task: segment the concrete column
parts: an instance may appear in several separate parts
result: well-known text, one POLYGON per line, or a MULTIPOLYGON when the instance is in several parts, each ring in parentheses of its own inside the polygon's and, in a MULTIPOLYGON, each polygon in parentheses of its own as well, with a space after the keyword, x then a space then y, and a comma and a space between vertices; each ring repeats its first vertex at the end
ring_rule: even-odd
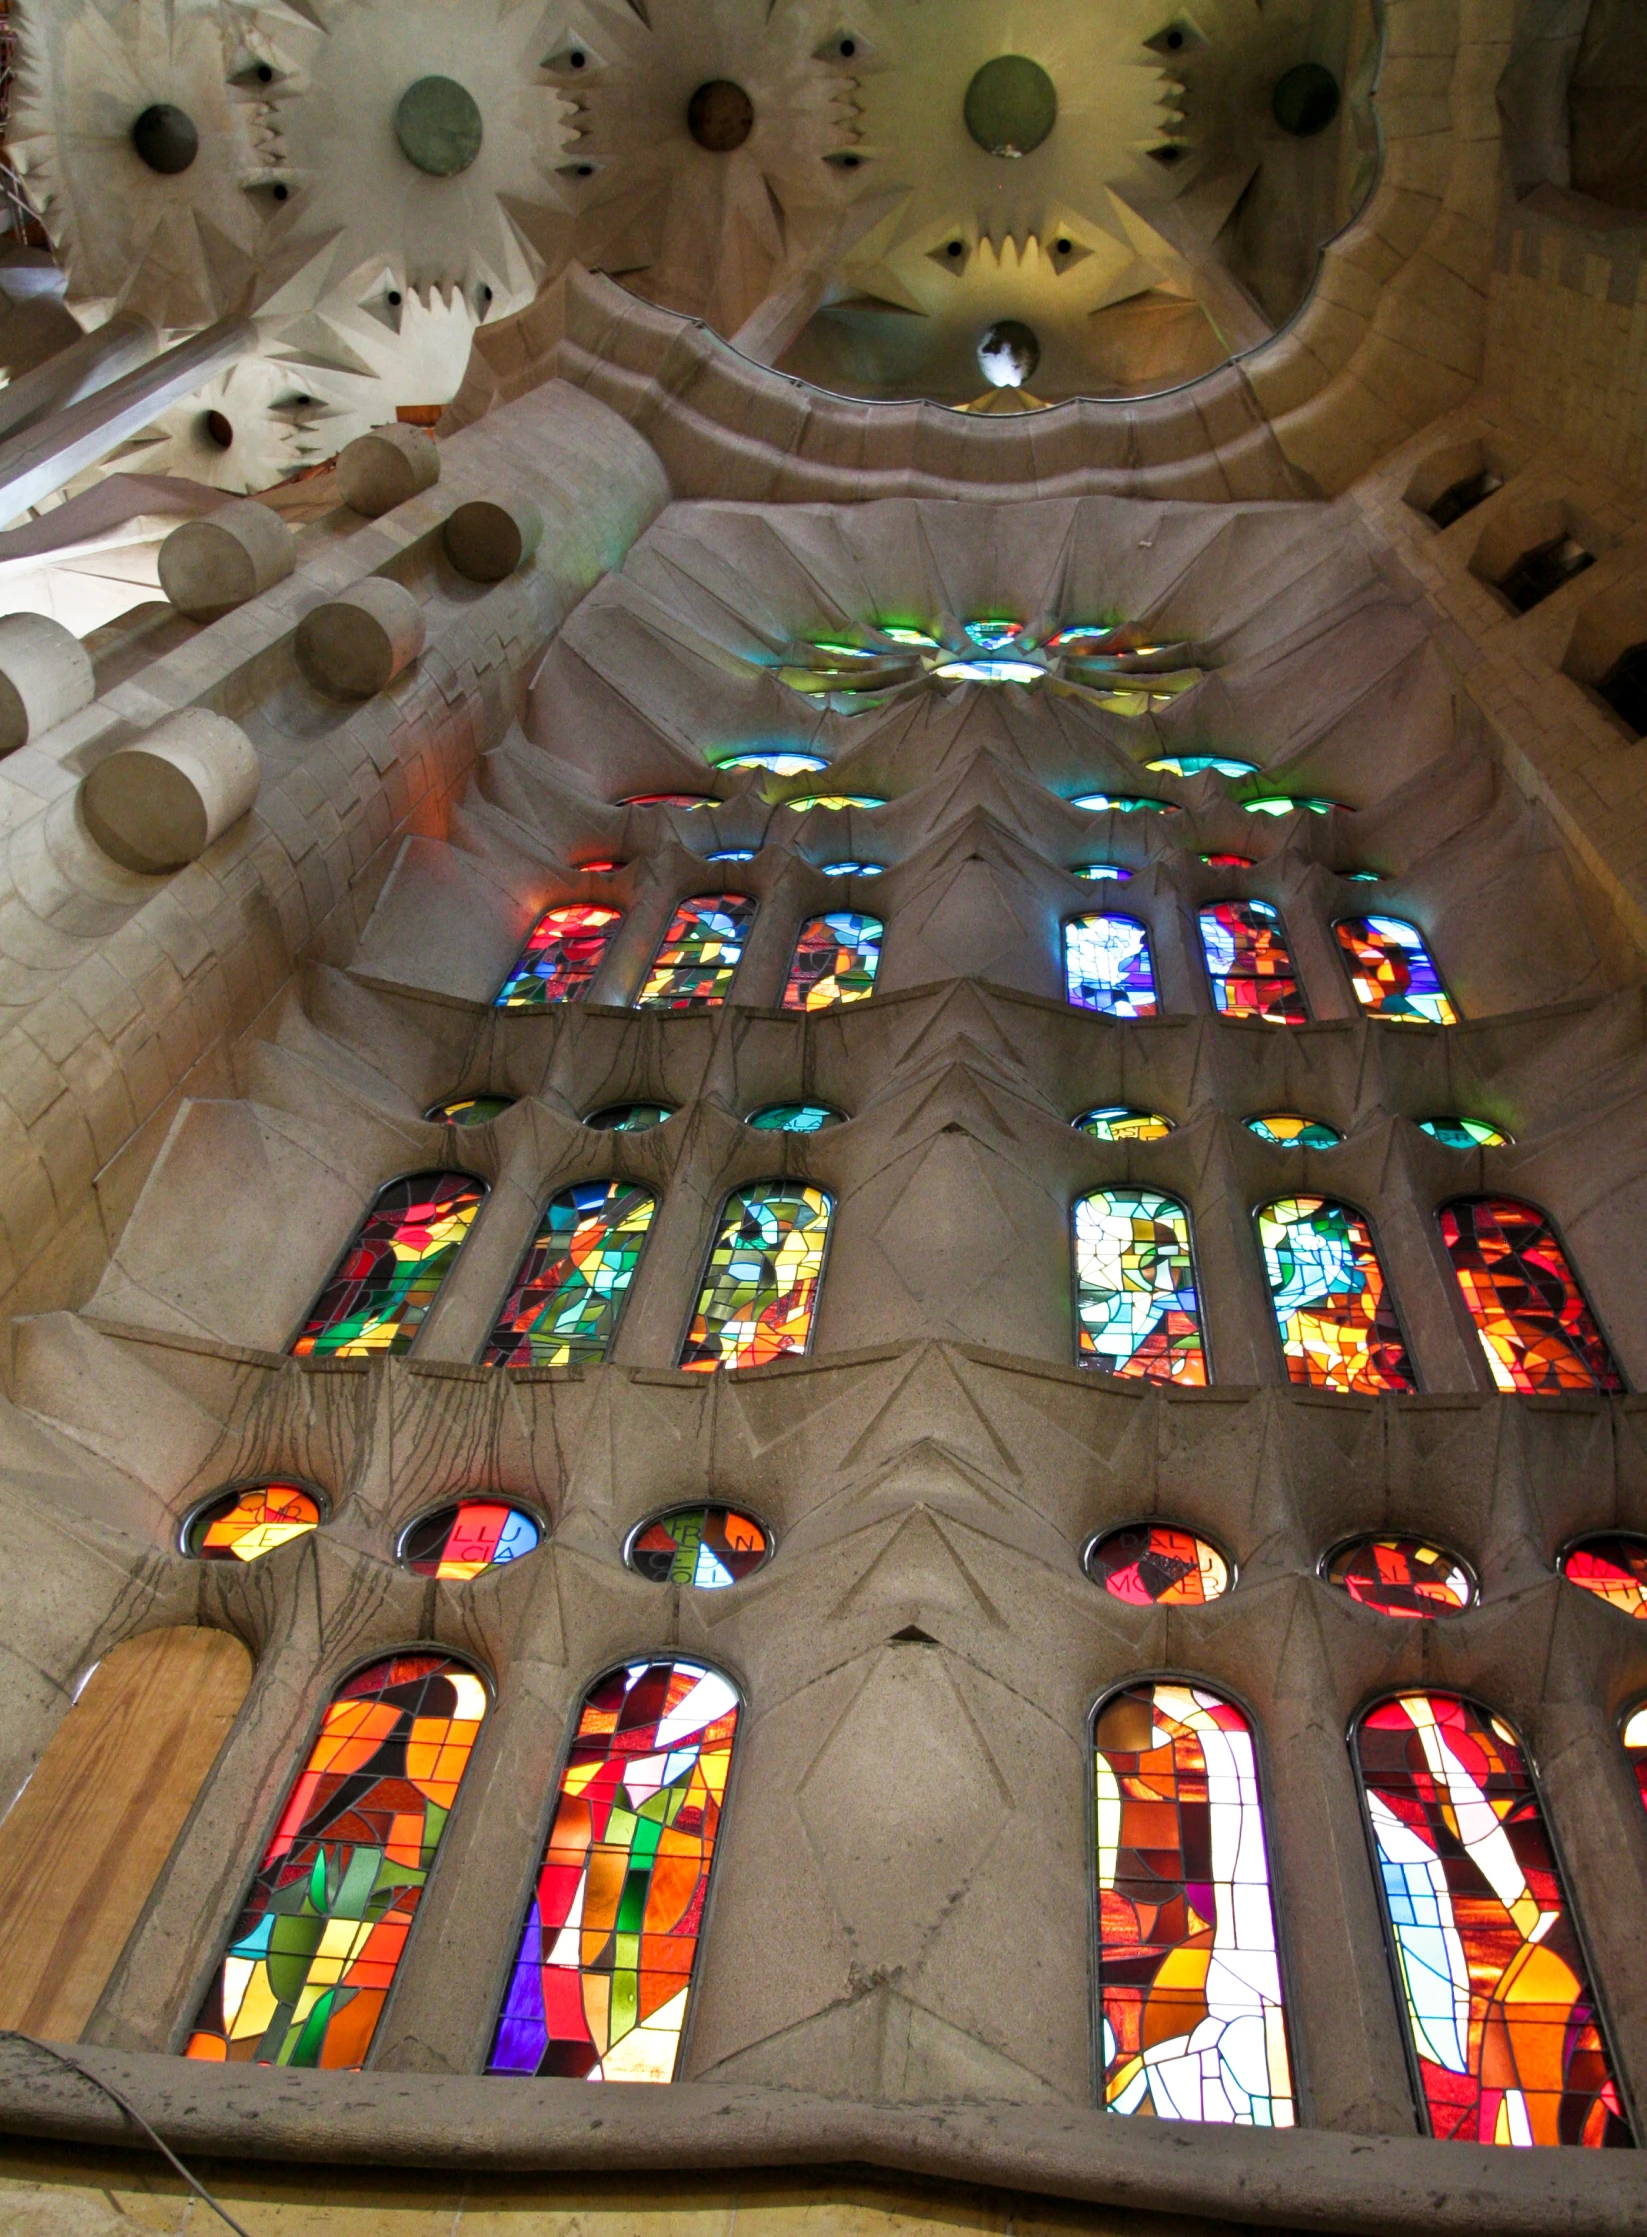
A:
POLYGON ((164 410, 257 347, 257 328, 250 318, 234 317, 221 321, 117 377, 94 394, 50 413, 0 444, 0 520, 10 520, 55 493, 76 474, 99 461, 164 410))
POLYGON ((0 438, 10 437, 104 389, 123 376, 153 359, 161 344, 159 330, 143 315, 125 310, 0 389, 0 438))
POLYGON ((1392 1123, 1387 1127, 1387 1150, 1381 1166, 1381 1186, 1368 1208, 1375 1225, 1375 1241, 1406 1337, 1419 1388, 1426 1392, 1490 1391, 1494 1387, 1481 1347, 1469 1322, 1419 1176, 1408 1153, 1405 1130, 1392 1123))
POLYGON ((1289 1378, 1276 1338, 1271 1298, 1249 1205, 1232 1143, 1233 1120, 1216 1121, 1216 1133, 1192 1201, 1193 1234, 1203 1331, 1213 1375, 1220 1384, 1284 1385, 1289 1378))

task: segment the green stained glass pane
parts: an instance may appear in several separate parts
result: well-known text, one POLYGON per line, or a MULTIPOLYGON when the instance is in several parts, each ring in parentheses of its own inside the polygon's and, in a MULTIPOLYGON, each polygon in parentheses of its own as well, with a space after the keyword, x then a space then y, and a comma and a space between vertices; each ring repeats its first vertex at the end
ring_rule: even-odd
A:
POLYGON ((596 1363, 607 1356, 657 1205, 651 1192, 618 1179, 578 1184, 553 1196, 488 1341, 484 1359, 489 1365, 546 1367, 596 1363))

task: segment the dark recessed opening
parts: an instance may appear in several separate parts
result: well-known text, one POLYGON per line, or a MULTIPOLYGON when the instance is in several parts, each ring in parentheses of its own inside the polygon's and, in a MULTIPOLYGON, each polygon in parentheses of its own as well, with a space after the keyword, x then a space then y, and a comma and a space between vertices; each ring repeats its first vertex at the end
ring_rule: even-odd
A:
POLYGON ((483 283, 478 290, 479 299, 484 302, 489 303, 493 300, 494 292, 490 285, 483 283))
POLYGON ((1166 166, 1171 166, 1181 160, 1185 150, 1177 144, 1166 143, 1149 150, 1152 159, 1166 166))
POLYGON ((1166 34, 1165 45, 1171 51, 1178 51, 1184 46, 1184 35, 1181 30, 1173 29, 1166 34))
POLYGON ((1060 237, 1055 244, 1056 253, 1065 256, 1071 253, 1073 243, 1069 237, 1060 237))
POLYGON ((1497 585, 1519 613, 1526 613, 1594 563, 1594 556, 1565 532, 1524 553, 1497 585))
POLYGON ((732 81, 717 79, 703 83, 691 94, 687 112, 688 130, 696 143, 709 152, 725 155, 746 144, 756 117, 749 93, 732 81))
POLYGON ((568 56, 569 66, 575 70, 585 67, 586 57, 582 50, 573 50, 568 56))
POLYGON ((278 202, 283 202, 288 198, 289 190, 286 184, 277 182, 272 189, 273 199, 278 202))
POLYGON ((209 442, 219 449, 226 451, 233 445, 234 431, 231 421, 221 412, 214 409, 203 413, 201 423, 202 431, 209 442))
POLYGON ((854 170, 859 167, 860 159, 856 154, 844 154, 840 159, 841 168, 848 170, 854 170))
POLYGON ((176 175, 188 169, 198 153, 198 134, 194 122, 183 110, 169 103, 159 103, 150 106, 138 115, 131 128, 132 146, 146 166, 160 175, 176 175))
POLYGON ((1313 137, 1326 129, 1337 115, 1341 100, 1339 84, 1333 73, 1317 62, 1304 62, 1287 71, 1276 83, 1272 97, 1272 112, 1279 127, 1293 137, 1313 137))
POLYGON ((259 83, 266 84, 272 82, 275 73, 271 65, 264 63, 257 66, 255 74, 259 83))
POLYGON ((575 175, 581 178, 586 178, 592 176, 594 167, 586 162, 575 166, 575 175))
POLYGON ((401 291, 392 289, 387 292, 386 301, 390 307, 397 308, 401 306, 403 299, 401 291))
POLYGON ((1484 467, 1477 472, 1453 483, 1429 506, 1429 516, 1438 527, 1446 528, 1482 503, 1488 497, 1504 486, 1504 478, 1490 467, 1484 467))
POLYGON ((952 258, 961 258, 964 253, 964 243, 959 240, 953 240, 948 243, 946 253, 952 258))
POLYGON ((1597 686, 1599 694, 1637 737, 1647 737, 1647 639, 1627 647, 1597 686))
POLYGON ((839 44, 839 54, 844 59, 851 59, 856 53, 856 41, 849 37, 843 37, 839 44))

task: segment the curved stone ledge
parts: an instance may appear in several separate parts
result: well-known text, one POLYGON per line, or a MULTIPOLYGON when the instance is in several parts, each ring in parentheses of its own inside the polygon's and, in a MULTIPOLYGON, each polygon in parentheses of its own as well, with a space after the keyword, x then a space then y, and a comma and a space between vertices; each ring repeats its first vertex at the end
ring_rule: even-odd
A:
MULTIPOLYGON (((1529 2151, 1305 2130, 1280 2133, 1163 2122, 1124 2122, 1093 2109, 947 2103, 876 2107, 778 2090, 610 2085, 544 2080, 225 2068, 75 2046, 65 2054, 121 2092, 178 2152, 242 2158, 515 2172, 597 2173, 850 2165, 996 2186, 1116 2207, 1390 2237, 1396 2232, 1498 2231, 1502 2237, 1626 2237, 1647 2220, 1647 2174, 1629 2154, 1529 2151)), ((0 2129, 13 2134, 129 2149, 136 2127, 107 2096, 22 2037, 0 2039, 0 2129)))

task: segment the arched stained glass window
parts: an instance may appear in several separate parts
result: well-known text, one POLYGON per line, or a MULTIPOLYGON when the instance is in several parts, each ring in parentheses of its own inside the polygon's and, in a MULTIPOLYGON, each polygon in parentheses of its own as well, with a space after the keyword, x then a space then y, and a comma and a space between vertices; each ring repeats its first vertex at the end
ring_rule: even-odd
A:
POLYGON ((802 926, 781 1005, 785 1010, 812 1012, 862 1001, 871 995, 880 958, 883 923, 876 917, 841 910, 811 919, 802 926))
POLYGON ((774 1181, 751 1184, 729 1196, 678 1365, 699 1372, 760 1365, 782 1356, 804 1354, 809 1348, 833 1205, 828 1192, 804 1184, 774 1181))
POLYGON ((367 2054, 488 1704, 487 1687, 469 1666, 441 1653, 411 1652, 374 1662, 347 1679, 333 1698, 271 1840, 186 2048, 190 2058, 311 2068, 358 2069, 367 2054))
POLYGON ((1439 2138, 1507 2145, 1630 2145, 1630 2139, 1584 1959, 1528 1763, 1511 1727, 1476 1703, 1455 1694, 1417 1692, 1390 1699, 1361 1715, 1353 1740, 1421 2105, 1430 2133, 1439 2138))
POLYGON ((544 1367, 596 1363, 606 1358, 657 1207, 653 1192, 622 1180, 596 1180, 575 1185, 552 1196, 487 1343, 484 1360, 489 1366, 544 1367))
POLYGON ((1115 1375, 1186 1385, 1204 1385, 1208 1379, 1196 1290, 1187 1210, 1175 1198, 1144 1189, 1114 1188, 1095 1190, 1076 1201, 1074 1217, 1078 1357, 1115 1375))
POLYGON ((1099 1704, 1094 1723, 1099 1985, 1105 2105, 1115 2113, 1289 2128, 1296 2118, 1259 1778, 1251 1729, 1245 1714, 1209 1688, 1184 1680, 1131 1683, 1099 1704))
POLYGON ((1215 1007, 1221 1015, 1289 1024, 1306 1022, 1308 1014, 1279 915, 1270 904, 1255 900, 1224 900, 1204 907, 1198 912, 1201 940, 1215 1007))
POLYGON ((1534 1206, 1513 1198, 1453 1199, 1439 1213, 1443 1240, 1497 1387, 1505 1392, 1548 1393, 1569 1390, 1623 1391, 1624 1383, 1545 1214, 1534 1206))
POLYGON ((1158 1011, 1148 935, 1142 923, 1128 916, 1108 913, 1082 916, 1068 921, 1064 928, 1067 997, 1072 1005, 1124 1019, 1151 1017, 1158 1011))
POLYGON ((580 904, 551 908, 539 918, 495 1001, 496 1008, 519 1009, 576 1001, 584 994, 599 968, 621 917, 620 911, 596 905, 580 904))
POLYGON ((693 898, 677 906, 639 998, 640 1008, 679 1010, 720 1006, 727 999, 756 911, 756 901, 745 896, 724 894, 693 898))
POLYGON ((1292 1382, 1342 1392, 1412 1391, 1416 1386, 1401 1331, 1365 1217, 1348 1205, 1313 1196, 1281 1198, 1261 1207, 1255 1215, 1278 1327, 1292 1382))
POLYGON ((663 2083, 674 2079, 739 1714, 738 1696, 721 1673, 687 1659, 636 1661, 600 1679, 586 1695, 559 1789, 558 1805, 520 1939, 488 2065, 488 2072, 663 2083))
POLYGON ((1357 1001, 1365 1014, 1387 1020, 1451 1025, 1457 1021, 1457 1013, 1440 980, 1423 939, 1412 925, 1389 916, 1371 916, 1341 920, 1334 928, 1357 1001))
POLYGON ((488 1191, 484 1181, 458 1171, 429 1171, 390 1182, 381 1192, 291 1347, 294 1356, 399 1356, 410 1349, 488 1191))

